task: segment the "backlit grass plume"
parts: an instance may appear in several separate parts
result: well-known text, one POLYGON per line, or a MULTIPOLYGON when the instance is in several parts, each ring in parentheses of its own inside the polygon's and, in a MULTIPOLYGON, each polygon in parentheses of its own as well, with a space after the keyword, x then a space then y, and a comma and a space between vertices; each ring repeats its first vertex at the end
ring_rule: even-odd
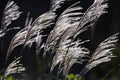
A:
POLYGON ((6 69, 4 75, 5 73, 4 78, 6 78, 11 75, 14 74, 12 75, 16 74, 19 74, 25 71, 25 69, 21 63, 20 64, 21 58, 22 57, 19 57, 16 59, 11 63, 10 63, 6 69))
POLYGON ((8 27, 12 22, 13 21, 19 18, 22 13, 23 12, 19 11, 19 7, 17 6, 18 5, 13 2, 15 1, 9 1, 6 6, 3 12, 2 20, 1 23, 0 36, 1 37, 3 37, 6 33, 7 31, 15 29, 20 29, 20 27, 16 27, 8 28, 8 27))
MULTIPOLYGON (((84 7, 81 7, 81 1, 75 2, 71 0, 51 0, 50 10, 44 13, 38 17, 33 21, 33 19, 29 17, 30 13, 28 13, 25 24, 25 27, 18 32, 16 34, 12 39, 11 41, 6 55, 6 69, 3 70, 4 74, 3 73, 3 78, 5 78, 13 74, 21 74, 27 77, 32 74, 32 75, 35 79, 36 80, 43 80, 48 79, 53 80, 57 80, 60 78, 61 80, 65 80, 67 75, 70 73, 75 64, 80 64, 78 68, 82 69, 79 71, 77 71, 79 76, 82 77, 88 72, 95 67, 103 63, 111 61, 111 59, 115 57, 116 59, 116 56, 112 54, 112 50, 114 50, 118 41, 118 37, 119 33, 114 34, 111 36, 107 38, 98 45, 98 46, 93 53, 90 49, 90 47, 89 47, 84 46, 91 40, 87 37, 92 37, 89 35, 84 35, 83 32, 86 33, 91 28, 93 28, 97 25, 95 25, 102 14, 107 13, 108 4, 108 0, 94 0, 94 1, 84 12, 84 7), (66 2, 66 1, 72 3, 72 1, 74 2, 74 3, 67 8, 59 15, 58 13, 60 9, 66 2), (12 54, 15 49, 17 52, 17 48, 19 52, 19 55, 17 55, 17 59, 14 59, 14 61, 9 62, 9 56, 13 58, 14 54, 12 54), (23 74, 22 74, 25 70, 27 72, 23 74), (23 47, 19 50, 18 47, 23 47), (84 37, 86 37, 89 39, 84 39, 84 37)), ((0 32, 0 37, 3 38, 7 31, 14 29, 18 29, 18 27, 10 28, 8 27, 12 22, 13 21, 19 18, 19 17, 22 12, 19 11, 19 7, 13 2, 15 1, 9 1, 6 6, 4 11, 3 14, 0 32)), ((93 32, 93 30, 90 31, 93 32)))
MULTIPOLYGON (((79 63, 81 63, 86 60, 84 60, 84 57, 86 57, 86 54, 89 54, 89 50, 87 50, 87 48, 81 47, 82 45, 81 43, 84 43, 84 41, 81 41, 78 36, 78 38, 77 41, 74 41, 74 39, 77 37, 77 35, 80 35, 81 33, 84 32, 85 30, 87 30, 88 27, 94 27, 94 25, 98 19, 103 13, 107 12, 105 10, 107 8, 107 5, 104 0, 102 1, 97 0, 86 11, 83 16, 81 17, 80 21, 79 20, 77 25, 74 25, 74 26, 70 25, 71 26, 66 28, 66 30, 64 30, 64 31, 62 30, 61 32, 63 31, 63 33, 60 35, 60 33, 58 34, 57 36, 58 36, 58 38, 57 37, 55 39, 57 39, 56 44, 58 48, 58 51, 55 53, 54 59, 53 59, 52 69, 51 70, 53 70, 53 69, 56 65, 60 64, 60 66, 61 66, 62 63, 64 67, 59 67, 62 68, 60 69, 61 72, 61 69, 63 69, 63 73, 65 73, 66 76, 71 66, 72 67, 73 64, 78 63, 78 60, 79 60, 79 63), (81 55, 81 56, 76 56, 76 55, 81 55), (59 37, 58 35, 60 35, 59 37), (75 59, 75 57, 77 58, 75 59), (60 49, 60 52, 59 49, 60 49), (71 38, 71 37, 73 37, 71 38), (80 51, 82 51, 80 52, 80 51), (75 55, 75 54, 77 54, 75 55), (73 60, 72 60, 73 59, 73 60)), ((55 28, 56 32, 59 32, 60 29, 64 29, 66 26, 65 27, 63 26, 62 27, 64 27, 64 28, 60 28, 60 29, 58 29, 58 31, 55 28)), ((52 42, 54 42, 55 40, 51 40, 52 41, 51 44, 54 44, 54 43, 52 43, 52 42)), ((53 35, 57 35, 55 33, 52 35, 53 38, 53 35)), ((61 24, 62 25, 62 24, 66 24, 66 23, 63 23, 61 24)), ((48 40, 50 40, 49 38, 48 40)), ((75 18, 72 18, 75 19, 75 18)), ((70 19, 69 20, 70 20, 70 19)), ((68 21, 69 22, 69 21, 68 21)), ((76 21, 75 21, 76 22, 76 21)), ((85 41, 86 42, 86 41, 85 41)), ((56 47, 55 47, 56 48, 56 47)))

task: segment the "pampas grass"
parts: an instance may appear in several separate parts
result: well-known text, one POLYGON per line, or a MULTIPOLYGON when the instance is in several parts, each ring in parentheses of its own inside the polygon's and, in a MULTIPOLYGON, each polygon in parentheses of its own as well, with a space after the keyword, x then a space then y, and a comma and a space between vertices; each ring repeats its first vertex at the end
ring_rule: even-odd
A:
MULTIPOLYGON (((59 79, 59 76, 62 76, 62 79, 66 79, 65 78, 69 73, 74 64, 79 64, 83 65, 83 69, 78 74, 80 77, 83 76, 92 69, 97 66, 103 63, 111 61, 111 59, 115 57, 116 59, 116 56, 112 54, 112 50, 114 50, 118 41, 118 37, 119 33, 114 34, 103 41, 101 42, 93 53, 86 47, 83 45, 90 41, 90 39, 84 40, 81 39, 80 36, 83 32, 87 32, 88 29, 92 27, 93 28, 102 14, 107 13, 106 9, 108 8, 108 3, 107 5, 108 0, 94 0, 94 3, 84 12, 82 12, 82 8, 83 9, 80 5, 80 1, 77 2, 70 6, 61 13, 61 15, 59 15, 55 12, 60 8, 61 8, 65 1, 73 1, 71 0, 51 0, 51 6, 49 11, 44 13, 38 17, 38 18, 33 21, 33 19, 29 17, 30 13, 28 13, 25 24, 25 27, 18 32, 12 39, 9 46, 6 57, 6 62, 7 64, 9 58, 12 53, 17 47, 22 46, 22 48, 20 52, 20 56, 8 65, 6 64, 7 67, 4 71, 3 80, 9 76, 9 75, 16 74, 22 74, 22 72, 26 71, 26 70, 28 66, 23 67, 25 63, 23 64, 19 62, 26 56, 22 55, 23 51, 27 51, 26 47, 28 47, 30 51, 33 47, 35 47, 35 51, 34 53, 36 57, 34 58, 33 58, 36 65, 42 65, 45 69, 47 64, 48 65, 46 70, 48 70, 48 72, 42 72, 39 77, 36 78, 41 79, 46 79, 45 76, 44 75, 50 76, 50 78, 59 79), (45 34, 44 33, 49 29, 53 29, 51 30, 45 34), (57 70, 57 75, 51 74, 56 72, 57 70), (84 67, 83 63, 85 62, 87 63, 84 67), (92 53, 92 55, 89 54, 92 53)), ((6 6, 4 12, 3 10, 3 15, 1 27, 0 32, 0 37, 4 37, 7 31, 14 29, 19 29, 18 27, 10 28, 8 30, 8 27, 12 22, 13 21, 19 18, 22 12, 20 10, 19 12, 19 7, 13 2, 15 1, 9 1, 6 6)), ((41 73, 38 69, 37 73, 41 73)))

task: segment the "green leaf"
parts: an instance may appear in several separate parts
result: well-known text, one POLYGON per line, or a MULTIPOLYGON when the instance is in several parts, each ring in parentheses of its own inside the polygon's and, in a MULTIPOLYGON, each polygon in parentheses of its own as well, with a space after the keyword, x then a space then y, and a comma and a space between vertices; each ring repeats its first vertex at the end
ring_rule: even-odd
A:
POLYGON ((14 80, 12 76, 10 76, 5 79, 6 80, 14 80))
POLYGON ((78 76, 79 75, 70 74, 68 76, 67 74, 67 78, 66 76, 67 80, 85 80, 83 78, 78 76))

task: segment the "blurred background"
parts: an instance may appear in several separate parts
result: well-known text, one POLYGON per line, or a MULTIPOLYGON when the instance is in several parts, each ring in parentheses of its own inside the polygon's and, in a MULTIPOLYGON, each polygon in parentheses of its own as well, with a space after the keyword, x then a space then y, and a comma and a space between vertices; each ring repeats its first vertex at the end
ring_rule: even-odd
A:
MULTIPOLYGON (((102 41, 109 36, 110 36, 115 33, 120 32, 120 0, 109 0, 108 4, 109 6, 108 10, 107 8, 108 13, 101 16, 96 25, 94 29, 94 34, 92 34, 91 41, 91 43, 89 47, 92 50, 94 50, 101 41, 102 41)), ((30 12, 30 16, 33 17, 33 21, 34 20, 43 13, 48 11, 50 6, 50 0, 14 0, 20 8, 20 12, 21 10, 23 13, 20 17, 20 18, 13 22, 9 27, 18 26, 22 28, 24 28, 25 21, 27 16, 27 13, 30 12)), ((104 78, 101 80, 120 80, 120 41, 118 46, 116 50, 113 53, 119 57, 113 59, 112 62, 108 63, 104 63, 104 64, 97 67, 92 70, 85 76, 86 78, 86 80, 100 80, 99 76, 100 77, 104 78)), ((4 49, 3 54, 1 51, 0 54, 0 67, 1 69, 4 65, 6 53, 9 45, 12 38, 19 30, 18 31, 14 30, 16 31, 12 31, 7 34, 6 35, 4 39, 4 49)), ((93 2, 93 0, 81 0, 81 5, 84 9, 83 11, 87 9, 93 2)), ((1 22, 2 14, 2 13, 6 4, 7 4, 8 0, 0 0, 0 20, 1 22)), ((69 2, 63 5, 62 9, 59 10, 58 14, 60 14, 65 8, 71 4, 76 2, 80 0, 71 0, 70 4, 69 2)), ((74 68, 74 69, 77 74, 76 68, 74 68)))

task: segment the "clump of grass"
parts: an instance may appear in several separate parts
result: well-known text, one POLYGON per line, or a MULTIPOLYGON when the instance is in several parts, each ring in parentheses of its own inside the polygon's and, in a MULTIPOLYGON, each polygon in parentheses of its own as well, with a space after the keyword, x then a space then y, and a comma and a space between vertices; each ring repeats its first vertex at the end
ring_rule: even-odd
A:
MULTIPOLYGON (((86 31, 90 28, 94 28, 99 18, 102 14, 107 13, 106 8, 108 8, 107 1, 109 0, 94 0, 94 3, 84 12, 82 12, 83 7, 79 6, 80 2, 80 1, 75 3, 66 9, 59 15, 56 13, 58 9, 62 7, 62 4, 67 1, 72 1, 70 0, 51 0, 51 6, 49 11, 44 13, 38 17, 38 18, 33 21, 32 22, 32 18, 29 18, 29 12, 25 23, 25 28, 21 29, 12 39, 7 52, 6 59, 6 64, 8 60, 8 59, 14 50, 15 49, 17 49, 17 47, 22 46, 22 48, 20 52, 20 56, 8 65, 6 65, 7 67, 2 71, 4 72, 3 79, 4 80, 8 78, 8 80, 12 80, 14 78, 12 77, 7 77, 13 74, 20 74, 24 76, 29 79, 28 77, 31 71, 31 66, 25 65, 31 63, 32 65, 32 62, 27 63, 27 61, 31 61, 33 60, 36 71, 36 75, 34 79, 48 79, 46 80, 51 79, 50 80, 54 79, 58 80, 59 79, 66 80, 64 79, 73 80, 83 80, 84 75, 92 69, 97 66, 103 63, 111 61, 111 58, 115 57, 117 57, 112 54, 112 49, 113 51, 116 47, 116 43, 118 42, 118 37, 119 33, 114 34, 103 41, 101 42, 93 53, 87 48, 83 45, 91 40, 87 39, 88 40, 82 40, 80 36, 83 32, 88 32, 86 31), (84 65, 83 66, 82 70, 79 71, 79 74, 75 75, 71 74, 69 75, 71 68, 76 64, 84 65), (30 55, 30 51, 34 46, 35 48, 33 56, 30 55), (27 56, 29 58, 26 58, 27 53, 27 51, 29 52, 29 56, 27 56), (23 53, 26 54, 26 55, 23 55, 23 53), (85 65, 82 63, 86 63, 85 65), (45 32, 48 31, 47 33, 45 32)), ((3 13, 2 24, 0 32, 0 37, 4 37, 7 31, 14 29, 18 29, 18 27, 8 29, 8 27, 11 23, 13 21, 19 18, 20 14, 23 13, 18 10, 20 8, 13 2, 15 1, 9 1, 3 13)))

